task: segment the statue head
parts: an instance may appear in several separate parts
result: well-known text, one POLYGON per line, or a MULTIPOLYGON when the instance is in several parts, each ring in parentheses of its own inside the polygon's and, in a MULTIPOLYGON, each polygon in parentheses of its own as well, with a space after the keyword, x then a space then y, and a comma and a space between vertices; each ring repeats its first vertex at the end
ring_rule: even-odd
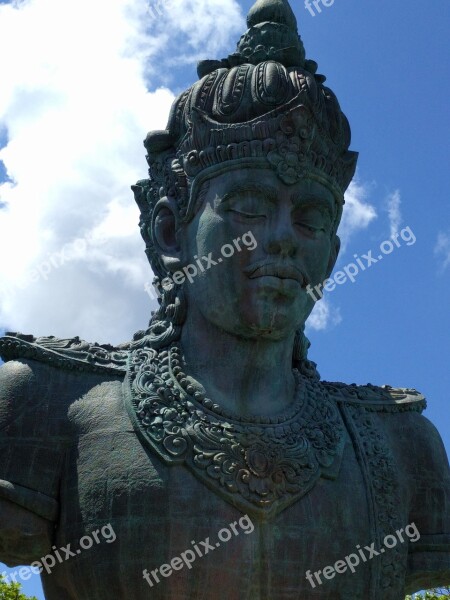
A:
POLYGON ((315 304, 305 286, 319 284, 331 274, 339 249, 338 226, 341 218, 345 192, 355 172, 357 153, 350 151, 350 127, 333 92, 324 85, 325 76, 317 74, 317 63, 306 59, 295 17, 286 0, 258 0, 247 17, 248 29, 239 41, 236 52, 224 59, 203 61, 197 66, 200 80, 179 96, 173 104, 166 130, 150 132, 144 141, 149 169, 149 179, 139 181, 133 188, 141 213, 140 227, 155 280, 163 289, 159 310, 153 314, 148 331, 137 334, 136 341, 161 348, 177 338, 190 309, 200 311, 203 317, 233 334, 274 339, 294 334, 293 364, 305 359, 308 343, 303 334, 304 323, 315 304), (173 277, 189 265, 196 265, 195 277, 173 277), (225 258, 221 249, 230 245, 234 252, 225 258))

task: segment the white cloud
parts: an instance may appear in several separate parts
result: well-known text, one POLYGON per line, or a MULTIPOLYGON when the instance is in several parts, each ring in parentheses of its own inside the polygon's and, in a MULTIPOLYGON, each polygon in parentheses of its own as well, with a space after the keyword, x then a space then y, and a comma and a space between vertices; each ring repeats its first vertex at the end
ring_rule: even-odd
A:
POLYGON ((222 58, 229 53, 245 29, 245 20, 237 3, 227 2, 220 0, 147 0, 149 20, 154 31, 171 31, 173 26, 184 35, 184 43, 180 45, 179 40, 168 37, 167 42, 168 53, 172 58, 167 63, 173 65, 191 63, 198 60, 207 59, 222 58), (220 15, 220 27, 218 27, 218 15, 220 15), (182 13, 183 18, 179 19, 182 13))
POLYGON ((40 335, 79 336, 92 340, 117 342, 127 340, 135 330, 146 325, 152 307, 143 287, 152 278, 137 226, 138 215, 129 186, 147 174, 142 141, 148 130, 164 128, 174 94, 168 89, 154 87, 164 79, 172 47, 183 48, 183 60, 191 60, 201 51, 203 58, 212 58, 230 49, 243 22, 236 0, 175 1, 176 7, 156 24, 150 23, 147 0, 30 0, 0 6, 0 56, 2 60, 2 92, 0 96, 0 127, 8 131, 8 144, 0 153, 11 180, 0 185, 0 230, 0 326, 40 335), (62 259, 60 254, 81 240, 77 251, 62 259), (187 23, 196 23, 193 31, 187 29, 187 23), (220 23, 212 17, 220 10, 220 23))
POLYGON ((390 230, 390 238, 398 234, 399 227, 402 221, 401 211, 400 210, 401 198, 399 190, 397 190, 387 196, 386 202, 388 214, 390 230))
POLYGON ((447 233, 441 232, 438 235, 437 241, 434 250, 435 255, 439 256, 440 262, 440 267, 443 272, 450 264, 450 232, 447 233))
POLYGON ((332 326, 338 325, 342 320, 339 308, 332 306, 329 300, 325 297, 316 303, 312 312, 307 321, 306 330, 311 329, 319 331, 324 330, 332 326))
POLYGON ((341 239, 341 256, 345 251, 347 246, 354 234, 368 227, 377 216, 375 208, 367 200, 369 193, 369 186, 360 182, 355 178, 351 183, 345 194, 345 203, 341 222, 338 232, 341 239))

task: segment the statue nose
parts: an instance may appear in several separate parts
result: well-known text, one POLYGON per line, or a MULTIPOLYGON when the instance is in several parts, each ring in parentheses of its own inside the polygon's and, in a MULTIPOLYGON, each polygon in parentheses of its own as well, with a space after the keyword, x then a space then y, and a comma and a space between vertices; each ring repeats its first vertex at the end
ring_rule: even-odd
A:
POLYGON ((271 236, 267 243, 266 250, 269 254, 275 254, 287 257, 291 257, 295 255, 297 251, 297 242, 293 231, 291 231, 286 227, 271 232, 271 236))

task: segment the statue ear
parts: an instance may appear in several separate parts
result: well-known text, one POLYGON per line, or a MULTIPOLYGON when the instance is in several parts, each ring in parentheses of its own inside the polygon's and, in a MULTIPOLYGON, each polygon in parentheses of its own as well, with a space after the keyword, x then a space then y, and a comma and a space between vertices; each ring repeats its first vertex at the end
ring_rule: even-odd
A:
POLYGON ((329 260, 327 268, 326 278, 329 278, 334 267, 341 247, 341 242, 339 236, 335 233, 331 242, 332 247, 331 248, 329 260))
POLYGON ((180 264, 181 250, 177 239, 178 219, 178 208, 174 198, 164 197, 159 200, 154 209, 149 233, 165 267, 169 272, 173 272, 179 269, 180 264))

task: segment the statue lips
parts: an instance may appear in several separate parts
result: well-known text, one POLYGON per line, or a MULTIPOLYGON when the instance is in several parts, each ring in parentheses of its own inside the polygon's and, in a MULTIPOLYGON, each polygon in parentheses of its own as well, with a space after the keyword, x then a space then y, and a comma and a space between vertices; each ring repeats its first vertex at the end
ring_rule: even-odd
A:
POLYGON ((245 268, 244 271, 248 274, 250 279, 267 276, 276 277, 280 279, 289 279, 297 281, 303 289, 306 285, 307 281, 301 270, 297 267, 291 264, 281 263, 274 263, 260 262, 245 268))

